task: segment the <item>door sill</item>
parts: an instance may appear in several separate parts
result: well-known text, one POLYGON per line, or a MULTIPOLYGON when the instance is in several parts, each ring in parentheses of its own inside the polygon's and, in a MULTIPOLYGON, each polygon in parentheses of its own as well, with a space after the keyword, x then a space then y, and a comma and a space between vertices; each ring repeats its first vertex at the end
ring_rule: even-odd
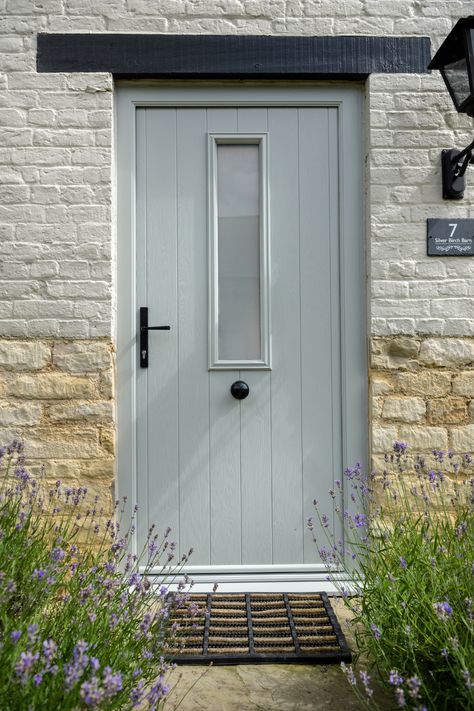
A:
MULTIPOLYGON (((278 574, 247 575, 243 574, 237 575, 191 575, 192 582, 191 593, 207 593, 215 591, 222 593, 260 592, 264 593, 275 592, 325 592, 332 595, 341 593, 341 589, 348 589, 352 587, 350 579, 342 573, 336 584, 327 578, 327 574, 288 574, 284 575, 278 574)), ((177 576, 168 586, 170 591, 175 591, 184 581, 184 576, 177 576)))

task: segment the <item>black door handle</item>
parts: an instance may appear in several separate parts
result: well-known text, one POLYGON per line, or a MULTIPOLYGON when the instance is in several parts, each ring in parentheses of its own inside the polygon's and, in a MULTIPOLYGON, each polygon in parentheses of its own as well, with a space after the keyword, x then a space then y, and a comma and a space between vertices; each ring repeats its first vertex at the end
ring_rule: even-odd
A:
POLYGON ((148 346, 148 331, 153 330, 171 330, 171 325, 159 326, 148 326, 148 307, 140 307, 140 317, 139 340, 139 352, 140 368, 148 368, 148 355, 149 351, 148 346))
POLYGON ((249 387, 247 383, 241 380, 238 380, 233 383, 230 388, 230 391, 233 397, 239 400, 245 399, 249 394, 249 387))

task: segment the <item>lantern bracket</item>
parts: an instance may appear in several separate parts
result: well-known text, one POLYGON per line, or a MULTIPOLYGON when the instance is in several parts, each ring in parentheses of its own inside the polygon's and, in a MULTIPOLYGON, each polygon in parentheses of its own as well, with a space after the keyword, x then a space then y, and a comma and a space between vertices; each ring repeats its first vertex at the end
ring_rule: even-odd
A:
POLYGON ((443 199, 461 199, 464 197, 465 183, 465 175, 468 165, 474 161, 473 155, 474 145, 474 140, 466 148, 461 151, 454 149, 446 149, 441 152, 442 172, 442 177, 443 199))

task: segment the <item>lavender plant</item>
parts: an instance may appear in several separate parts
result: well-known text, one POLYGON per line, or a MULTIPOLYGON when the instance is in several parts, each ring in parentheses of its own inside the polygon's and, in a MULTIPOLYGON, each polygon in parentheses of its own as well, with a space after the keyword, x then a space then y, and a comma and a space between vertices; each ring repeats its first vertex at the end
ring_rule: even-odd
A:
POLYGON ((336 491, 331 492, 336 514, 343 523, 344 545, 329 527, 329 516, 320 512, 316 501, 317 525, 310 519, 309 526, 329 573, 353 614, 356 646, 355 667, 342 665, 348 681, 368 708, 387 708, 386 700, 381 707, 374 697, 373 678, 390 692, 394 707, 422 711, 466 711, 474 708, 474 479, 472 475, 472 460, 469 454, 455 456, 452 452, 434 451, 428 461, 422 456, 409 456, 406 442, 395 442, 391 453, 385 456, 385 467, 381 473, 364 474, 359 464, 344 471, 344 480, 336 482, 336 491), (351 570, 352 583, 349 589, 342 581, 341 570, 351 570), (349 489, 350 511, 344 509, 343 488, 349 489), (369 670, 357 670, 362 659, 369 670))
POLYGON ((161 537, 151 527, 144 550, 139 557, 128 552, 130 538, 134 532, 133 518, 122 533, 123 503, 116 502, 116 516, 106 521, 96 498, 89 504, 85 487, 64 488, 59 481, 50 487, 31 477, 25 467, 22 444, 16 441, 0 450, 0 686, 0 707, 3 711, 67 709, 159 709, 168 691, 166 675, 170 667, 168 659, 176 630, 170 619, 174 608, 187 605, 187 583, 179 583, 177 595, 169 596, 167 584, 187 560, 189 554, 184 555, 176 562, 175 544, 169 539, 170 528, 161 537), (148 571, 162 568, 162 584, 157 592, 151 584, 148 571))

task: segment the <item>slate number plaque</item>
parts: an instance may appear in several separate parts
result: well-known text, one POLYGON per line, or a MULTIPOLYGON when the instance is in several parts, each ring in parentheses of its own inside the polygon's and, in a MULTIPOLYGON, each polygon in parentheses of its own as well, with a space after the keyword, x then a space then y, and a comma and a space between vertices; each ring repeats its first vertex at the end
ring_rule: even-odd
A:
POLYGON ((432 218, 427 220, 427 256, 474 256, 474 219, 458 219, 454 218, 442 219, 436 219, 432 218))

